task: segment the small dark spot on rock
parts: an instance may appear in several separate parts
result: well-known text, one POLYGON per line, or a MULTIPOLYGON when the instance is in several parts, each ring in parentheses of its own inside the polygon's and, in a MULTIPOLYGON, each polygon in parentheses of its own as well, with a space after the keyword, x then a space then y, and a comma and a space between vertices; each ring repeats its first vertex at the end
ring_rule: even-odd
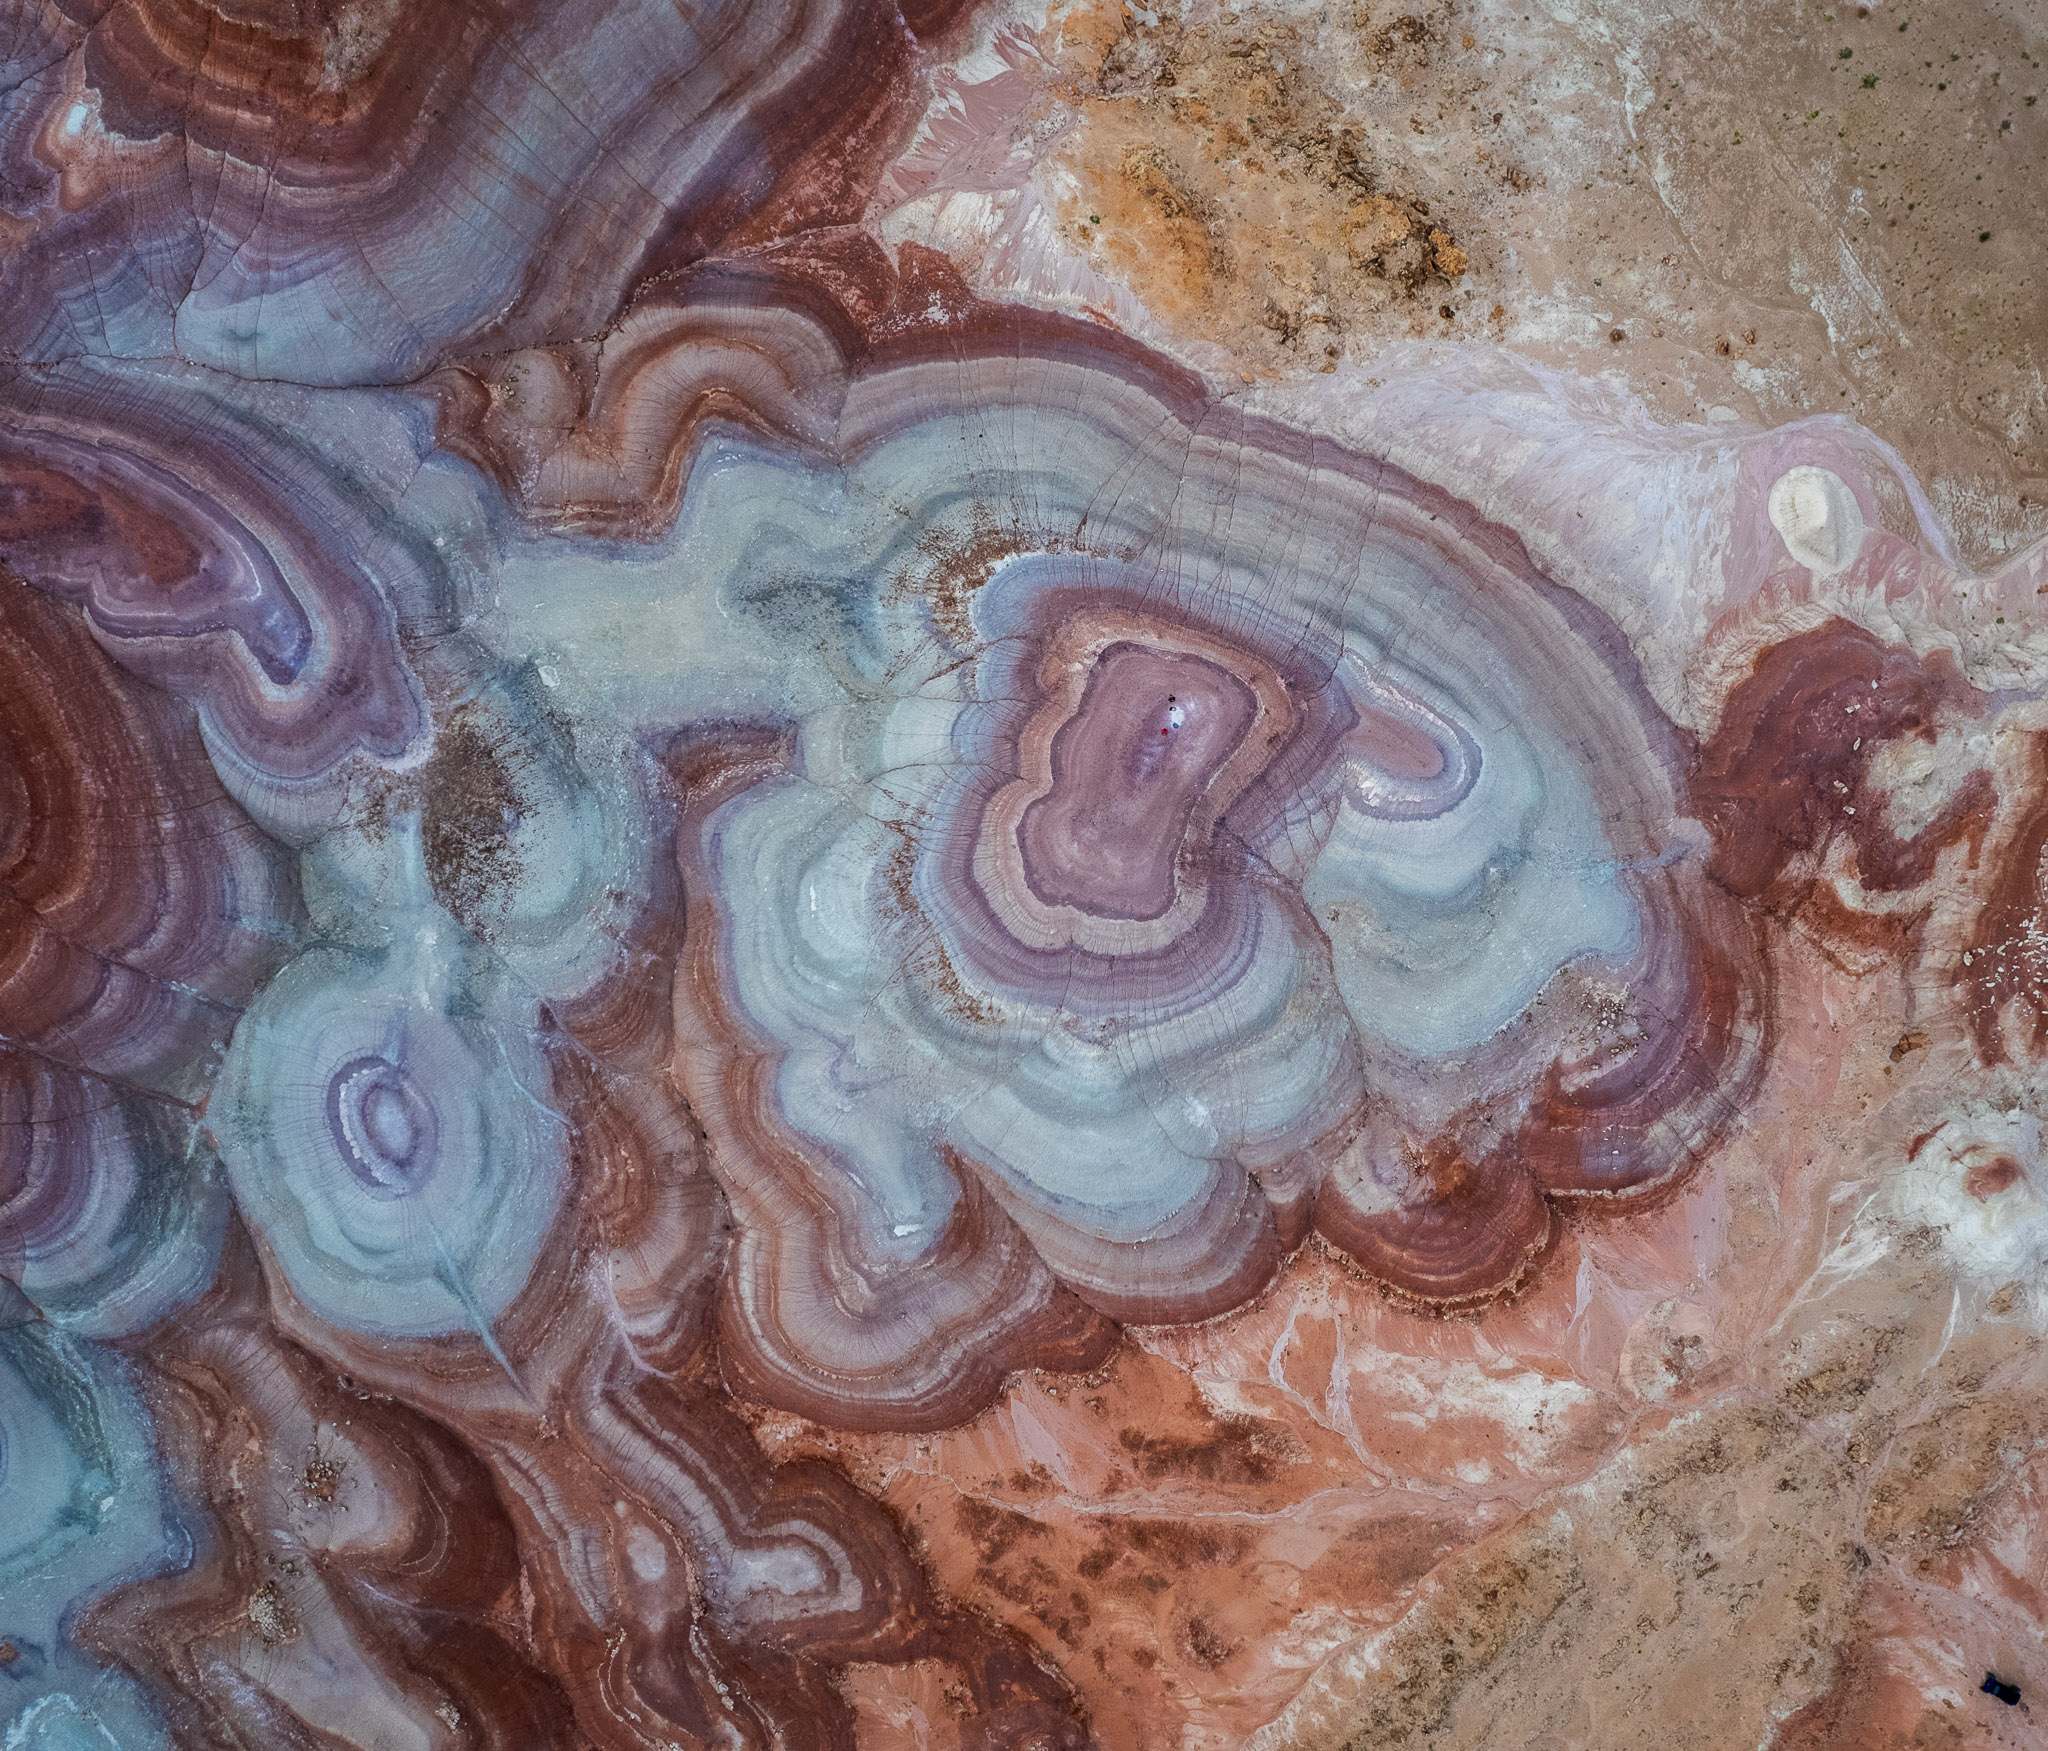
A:
POLYGON ((1127 1428, 1119 1432, 1119 1444, 1148 1482, 1173 1474, 1187 1475, 1222 1484, 1264 1483, 1277 1475, 1281 1455, 1265 1432, 1251 1425, 1225 1422, 1207 1439, 1152 1434, 1140 1428, 1127 1428))
POLYGON ((423 847, 428 874, 437 898, 464 923, 479 931, 494 906, 508 895, 521 874, 509 834, 519 819, 518 798, 502 746, 473 716, 458 715, 441 730, 424 776, 423 847))
POLYGON ((298 1618, 277 1581, 271 1578, 250 1597, 247 1608, 247 1618, 261 1640, 272 1646, 281 1645, 295 1640, 299 1632, 298 1618))
POLYGON ((342 1477, 342 1465, 331 1459, 316 1455, 308 1461, 301 1479, 301 1489, 308 1498, 319 1503, 330 1504, 335 1500, 342 1477))
POLYGON ((1225 1664, 1235 1650, 1235 1645, 1225 1640, 1205 1615, 1197 1614, 1189 1619, 1182 1636, 1183 1646, 1191 1662, 1206 1670, 1215 1671, 1225 1664))
POLYGON ((1033 1518, 1002 1506, 985 1502, 972 1497, 965 1497, 957 1504, 956 1513, 961 1528, 967 1535, 984 1567, 1000 1562, 1025 1538, 1045 1538, 1047 1529, 1033 1518))

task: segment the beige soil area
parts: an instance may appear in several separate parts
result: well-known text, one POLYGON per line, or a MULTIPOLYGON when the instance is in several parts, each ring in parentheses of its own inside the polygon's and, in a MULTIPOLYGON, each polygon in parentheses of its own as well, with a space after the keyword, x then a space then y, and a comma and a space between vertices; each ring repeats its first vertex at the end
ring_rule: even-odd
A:
POLYGON ((1279 7, 1162 6, 1157 12, 1082 0, 988 26, 981 46, 940 77, 940 100, 911 157, 941 151, 948 113, 1004 136, 1004 174, 902 178, 883 232, 944 247, 989 291, 1093 308, 1227 378, 1361 368, 1392 340, 1499 342, 1532 359, 1622 380, 1663 419, 1777 422, 1818 411, 1850 414, 1893 443, 1927 485, 1967 561, 1981 566, 2048 530, 2048 14, 2036 0, 1891 5, 1505 4, 1498 0, 1336 0, 1279 7))

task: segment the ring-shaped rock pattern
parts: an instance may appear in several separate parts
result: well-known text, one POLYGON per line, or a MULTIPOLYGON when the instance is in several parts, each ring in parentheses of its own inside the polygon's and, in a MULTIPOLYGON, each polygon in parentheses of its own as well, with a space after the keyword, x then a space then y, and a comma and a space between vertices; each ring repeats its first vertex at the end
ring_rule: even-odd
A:
POLYGON ((983 1402, 1006 1365, 1092 1349, 1089 1320, 1178 1321, 1210 1316, 1254 1294, 1312 1224, 1401 1296, 1447 1308, 1511 1290, 1550 1243, 1559 1201, 1631 1196, 1673 1181, 1742 1101, 1764 1049, 1754 940, 1712 883, 1683 790, 1691 746, 1650 703, 1621 634, 1464 503, 1374 460, 1216 406, 1156 359, 1061 328, 1057 347, 997 335, 975 359, 897 344, 853 375, 824 449, 715 430, 699 446, 663 553, 613 580, 668 575, 677 627, 720 625, 720 642, 660 673, 628 656, 620 695, 687 727, 679 856, 691 913, 675 1060, 741 1229, 726 1287, 727 1366, 756 1394, 800 1410, 902 1426, 948 1422, 983 1402))

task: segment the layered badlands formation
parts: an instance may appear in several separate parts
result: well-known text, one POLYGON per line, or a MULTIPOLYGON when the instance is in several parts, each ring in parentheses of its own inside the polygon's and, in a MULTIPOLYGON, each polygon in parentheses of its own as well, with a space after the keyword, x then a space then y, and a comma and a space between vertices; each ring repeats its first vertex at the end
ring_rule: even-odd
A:
MULTIPOLYGON (((994 281, 871 220, 932 164, 990 19, 866 8, 228 7, 16 6, 2 127, 0 577, 0 1694, 14 1744, 996 1747, 2017 1743, 2048 1680, 2041 1062, 2048 1045, 2043 550, 1970 573, 1898 453, 1845 418, 1657 426, 1624 393, 1484 345, 1355 370, 1240 371, 1146 312, 994 281), (2018 1714, 1977 1690, 1983 1668, 2023 1687, 2018 1714)), ((975 174, 1023 191, 1055 126, 1005 74, 1014 150, 975 174)), ((1465 271, 1441 227, 1413 262, 1404 290, 1465 271)))

